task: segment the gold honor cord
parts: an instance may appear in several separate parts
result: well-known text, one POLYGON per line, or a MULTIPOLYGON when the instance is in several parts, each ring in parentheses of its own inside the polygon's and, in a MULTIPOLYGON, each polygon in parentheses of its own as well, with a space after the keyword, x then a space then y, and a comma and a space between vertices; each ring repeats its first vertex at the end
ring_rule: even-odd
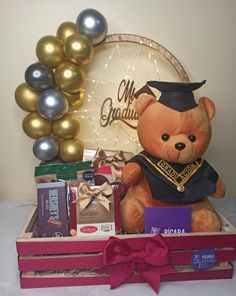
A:
POLYGON ((201 167, 203 163, 203 159, 199 160, 201 162, 195 161, 192 163, 187 165, 180 173, 176 172, 166 161, 162 160, 158 161, 157 164, 153 163, 150 159, 141 153, 139 155, 146 159, 156 170, 173 184, 175 185, 177 190, 180 192, 184 192, 185 188, 184 186, 185 184, 197 170, 201 167), (181 180, 179 183, 177 179, 181 180))

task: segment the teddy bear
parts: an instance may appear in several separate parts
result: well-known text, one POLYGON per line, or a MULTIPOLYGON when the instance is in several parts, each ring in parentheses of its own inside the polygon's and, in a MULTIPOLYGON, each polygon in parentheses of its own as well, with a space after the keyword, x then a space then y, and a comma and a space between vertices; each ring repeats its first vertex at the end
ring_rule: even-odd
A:
POLYGON ((215 114, 215 106, 211 98, 201 97, 197 104, 192 91, 200 88, 207 81, 189 83, 157 81, 148 81, 147 84, 152 94, 150 87, 156 88, 161 94, 158 101, 155 96, 148 94, 140 94, 135 103, 135 109, 138 116, 137 132, 140 144, 144 150, 130 159, 123 169, 122 180, 128 190, 121 203, 122 225, 125 233, 144 233, 144 208, 156 206, 192 206, 192 217, 191 228, 193 232, 208 232, 221 231, 221 220, 207 197, 222 198, 225 194, 225 185, 213 168, 202 156, 211 141, 211 121, 215 114))

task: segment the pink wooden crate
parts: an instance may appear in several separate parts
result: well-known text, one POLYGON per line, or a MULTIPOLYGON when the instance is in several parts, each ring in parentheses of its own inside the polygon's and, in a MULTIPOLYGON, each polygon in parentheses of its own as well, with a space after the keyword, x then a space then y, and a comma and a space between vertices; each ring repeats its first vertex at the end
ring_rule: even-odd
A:
MULTIPOLYGON (((71 237, 53 238, 34 238, 34 230, 36 222, 36 209, 34 209, 27 222, 22 233, 17 239, 16 243, 17 247, 21 286, 23 288, 62 286, 83 285, 106 284, 110 284, 110 276, 103 274, 99 274, 96 270, 102 267, 102 253, 108 238, 101 237, 84 239, 71 237)), ((178 271, 172 274, 166 274, 161 276, 161 281, 169 281, 211 279, 232 278, 233 272, 233 268, 229 261, 235 261, 236 255, 236 229, 222 216, 223 226, 223 231, 216 233, 196 233, 169 235, 162 236, 168 247, 172 266, 178 271), (192 255, 195 250, 208 248, 214 249, 216 254, 217 264, 215 267, 209 270, 199 271, 194 270, 190 267, 192 255)), ((137 251, 143 248, 152 235, 119 235, 118 238, 124 239, 132 251, 137 251)), ((143 282, 142 276, 135 274, 126 282, 143 282)))

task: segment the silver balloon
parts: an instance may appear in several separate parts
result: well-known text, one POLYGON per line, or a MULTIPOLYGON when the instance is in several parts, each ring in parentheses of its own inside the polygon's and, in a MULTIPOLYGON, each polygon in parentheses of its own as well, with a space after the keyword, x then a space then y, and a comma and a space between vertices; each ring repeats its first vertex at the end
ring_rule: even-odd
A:
POLYGON ((48 89, 53 87, 54 83, 53 74, 49 67, 41 63, 35 63, 33 64, 32 64, 26 69, 25 74, 25 79, 28 84, 33 88, 39 91, 47 90, 48 89))
POLYGON ((99 43, 103 41, 107 34, 107 22, 104 16, 98 11, 94 9, 86 9, 81 12, 78 16, 76 22, 76 26, 79 33, 89 38, 94 45, 99 43))
POLYGON ((50 120, 57 120, 61 118, 67 113, 69 105, 67 100, 64 94, 56 90, 52 89, 49 89, 40 93, 37 103, 37 110, 40 115, 50 120))
POLYGON ((46 137, 42 137, 36 140, 33 146, 33 152, 36 158, 41 159, 39 160, 46 161, 52 159, 58 154, 59 150, 59 146, 55 139, 53 137, 49 136, 44 136, 46 137))

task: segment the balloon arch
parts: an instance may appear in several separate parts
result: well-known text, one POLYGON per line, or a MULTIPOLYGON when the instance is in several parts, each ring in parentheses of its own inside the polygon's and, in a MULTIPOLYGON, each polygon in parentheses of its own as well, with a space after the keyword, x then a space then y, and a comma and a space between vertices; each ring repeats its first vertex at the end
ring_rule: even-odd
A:
POLYGON ((32 64, 25 70, 25 82, 19 85, 15 91, 15 98, 16 102, 20 108, 29 113, 22 121, 22 127, 27 136, 35 140, 33 147, 33 152, 36 158, 43 161, 47 161, 59 156, 64 162, 73 162, 82 160, 83 150, 83 143, 77 136, 80 127, 78 117, 73 114, 73 110, 80 107, 84 100, 84 91, 83 86, 86 75, 84 66, 92 60, 94 51, 94 46, 102 42, 106 36, 107 32, 107 24, 106 20, 102 14, 96 10, 92 9, 86 9, 79 14, 75 23, 71 22, 64 22, 58 27, 56 36, 48 35, 41 38, 36 45, 36 54, 39 61, 32 64))

